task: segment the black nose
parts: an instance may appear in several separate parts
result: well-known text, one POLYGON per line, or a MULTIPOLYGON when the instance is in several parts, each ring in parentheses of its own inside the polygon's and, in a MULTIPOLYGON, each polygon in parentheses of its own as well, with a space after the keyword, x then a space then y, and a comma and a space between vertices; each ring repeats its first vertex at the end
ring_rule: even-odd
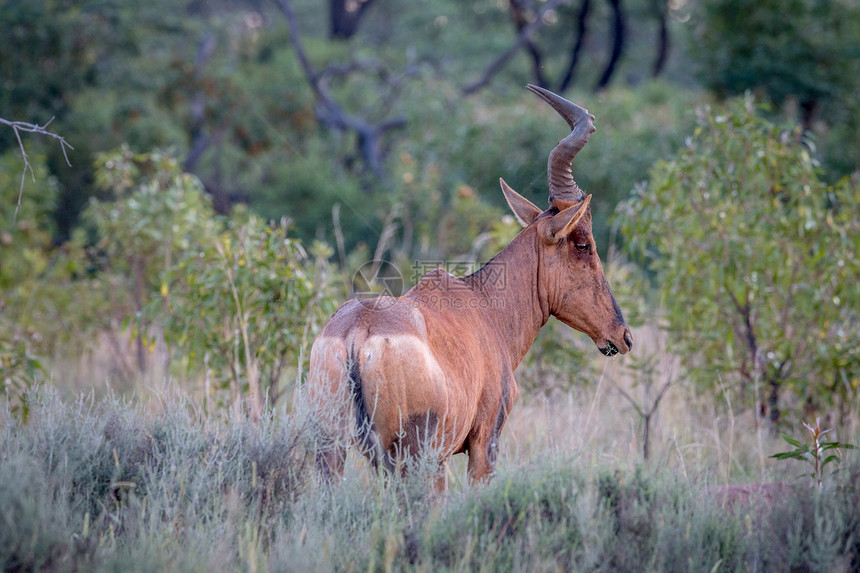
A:
POLYGON ((632 350, 633 342, 629 330, 626 330, 623 336, 623 339, 626 344, 628 348, 628 350, 632 350))
POLYGON ((617 347, 611 342, 608 342, 606 347, 598 349, 605 355, 608 356, 613 356, 619 352, 617 347))

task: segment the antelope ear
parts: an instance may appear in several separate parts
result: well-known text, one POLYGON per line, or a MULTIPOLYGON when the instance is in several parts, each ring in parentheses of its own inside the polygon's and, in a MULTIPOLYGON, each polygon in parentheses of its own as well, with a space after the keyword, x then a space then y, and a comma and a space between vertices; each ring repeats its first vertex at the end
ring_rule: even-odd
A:
POLYGON ((569 235, 573 231, 576 226, 589 211, 590 202, 592 195, 589 194, 581 203, 572 206, 565 209, 553 217, 548 228, 549 235, 547 238, 554 242, 569 235))
POLYGON ((512 189, 504 180, 500 178, 500 183, 502 191, 510 208, 521 225, 525 227, 532 223, 542 212, 538 207, 512 189))

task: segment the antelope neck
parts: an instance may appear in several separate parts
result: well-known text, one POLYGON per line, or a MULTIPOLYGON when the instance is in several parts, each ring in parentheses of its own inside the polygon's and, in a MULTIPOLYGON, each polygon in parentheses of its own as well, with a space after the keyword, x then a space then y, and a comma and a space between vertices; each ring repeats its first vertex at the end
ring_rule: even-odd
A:
POLYGON ((542 253, 538 247, 535 227, 525 229, 507 246, 482 268, 464 279, 479 296, 488 301, 483 310, 485 318, 508 351, 512 370, 517 367, 533 343, 540 329, 549 319, 549 305, 546 294, 540 287, 541 281, 540 273, 542 253), (503 280, 496 274, 488 281, 486 273, 503 273, 503 280))

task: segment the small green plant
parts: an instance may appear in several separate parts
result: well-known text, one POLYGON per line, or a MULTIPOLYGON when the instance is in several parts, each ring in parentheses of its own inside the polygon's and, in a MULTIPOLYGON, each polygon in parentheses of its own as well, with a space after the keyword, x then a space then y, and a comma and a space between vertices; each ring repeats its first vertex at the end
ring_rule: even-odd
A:
MULTIPOLYGON (((29 416, 30 406, 27 396, 30 389, 33 385, 45 371, 40 361, 32 355, 27 341, 19 338, 18 340, 6 341, 0 339, 0 400, 5 400, 6 404, 0 405, 8 407, 11 414, 23 422, 26 422, 29 416)), ((0 309, 4 308, 0 300, 0 309)))
POLYGON ((804 427, 808 430, 811 438, 811 443, 804 443, 783 434, 782 438, 791 445, 795 447, 796 450, 774 454, 771 458, 782 459, 795 459, 808 461, 815 467, 811 476, 816 482, 819 488, 822 486, 822 477, 825 466, 830 463, 839 461, 839 449, 857 449, 853 444, 823 441, 825 434, 831 432, 833 428, 822 430, 820 426, 820 419, 817 418, 814 427, 802 421, 804 427), (836 452, 825 456, 831 450, 836 452))

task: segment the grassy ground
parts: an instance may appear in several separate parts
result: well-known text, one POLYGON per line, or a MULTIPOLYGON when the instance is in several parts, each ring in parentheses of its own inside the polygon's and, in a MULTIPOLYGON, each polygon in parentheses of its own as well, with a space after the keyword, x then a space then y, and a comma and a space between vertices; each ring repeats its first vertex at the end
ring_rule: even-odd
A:
MULTIPOLYGON (((860 453, 846 451, 840 472, 828 478, 820 491, 812 486, 803 462, 773 460, 768 456, 789 447, 756 424, 751 414, 735 414, 729 403, 697 395, 679 382, 670 387, 651 421, 649 460, 642 460, 642 421, 630 400, 645 410, 674 368, 669 358, 662 360, 650 393, 634 383, 622 358, 608 361, 595 353, 595 366, 602 373, 597 384, 584 390, 540 396, 530 391, 527 373, 521 374, 521 396, 504 431, 497 475, 488 486, 471 486, 465 479, 465 456, 456 456, 449 466, 449 490, 444 497, 430 497, 422 479, 403 480, 377 476, 363 459, 351 453, 343 482, 333 489, 322 488, 315 478, 311 456, 313 439, 298 413, 287 413, 284 405, 258 425, 232 415, 205 413, 191 382, 175 385, 142 384, 126 399, 102 390, 58 389, 59 383, 32 393, 30 421, 24 426, 0 410, 0 566, 5 571, 173 571, 412 570, 435 571, 507 570, 540 571, 857 571, 860 564, 860 453), (787 485, 728 504, 718 494, 726 484, 786 481, 787 485)), ((858 443, 857 414, 838 440, 858 443)), ((637 334, 641 352, 648 352, 647 336, 637 334)))

